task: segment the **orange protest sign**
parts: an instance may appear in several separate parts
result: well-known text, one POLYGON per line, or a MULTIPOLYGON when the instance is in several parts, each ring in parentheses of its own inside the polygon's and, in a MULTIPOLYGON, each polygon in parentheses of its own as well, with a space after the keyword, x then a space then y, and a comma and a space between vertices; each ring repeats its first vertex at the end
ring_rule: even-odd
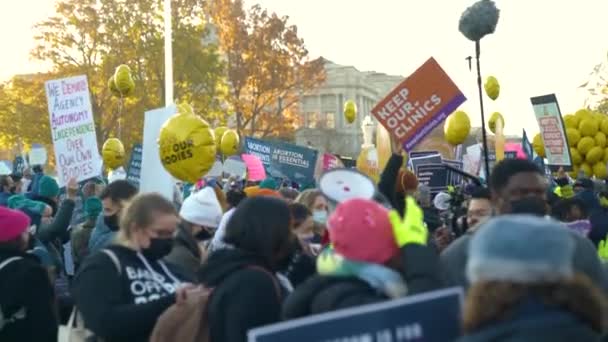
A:
POLYGON ((372 113, 387 130, 403 143, 405 149, 409 151, 445 119, 451 113, 467 99, 433 57, 432 57, 394 89, 372 109, 372 113))

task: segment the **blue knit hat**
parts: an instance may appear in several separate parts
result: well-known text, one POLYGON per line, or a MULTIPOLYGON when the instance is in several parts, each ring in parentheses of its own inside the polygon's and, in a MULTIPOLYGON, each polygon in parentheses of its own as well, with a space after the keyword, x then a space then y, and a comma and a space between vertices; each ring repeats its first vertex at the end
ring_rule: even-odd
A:
POLYGON ((264 179, 259 185, 259 188, 262 189, 267 189, 276 190, 277 188, 277 183, 274 179, 269 177, 269 178, 264 179))
POLYGON ((527 284, 532 283, 544 283, 572 277, 573 273, 572 259, 574 254, 575 244, 570 232, 560 223, 551 219, 527 215, 507 215, 491 219, 481 226, 478 231, 473 237, 469 249, 469 256, 466 271, 470 283, 475 283, 483 281, 502 281, 527 284))
POLYGON ((45 175, 40 178, 38 185, 38 195, 42 197, 53 198, 59 195, 59 188, 58 184, 55 179, 49 176, 45 175))
POLYGON ((84 212, 87 218, 97 218, 103 209, 102 203, 100 199, 96 197, 90 197, 85 200, 84 205, 84 212))

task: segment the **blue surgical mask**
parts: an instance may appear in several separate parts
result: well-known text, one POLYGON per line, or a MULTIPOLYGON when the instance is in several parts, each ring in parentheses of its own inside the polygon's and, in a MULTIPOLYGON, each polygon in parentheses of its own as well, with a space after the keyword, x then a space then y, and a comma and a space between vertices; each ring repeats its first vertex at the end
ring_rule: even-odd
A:
POLYGON ((323 210, 314 210, 313 213, 313 220, 315 223, 322 224, 326 224, 328 215, 327 211, 323 210))

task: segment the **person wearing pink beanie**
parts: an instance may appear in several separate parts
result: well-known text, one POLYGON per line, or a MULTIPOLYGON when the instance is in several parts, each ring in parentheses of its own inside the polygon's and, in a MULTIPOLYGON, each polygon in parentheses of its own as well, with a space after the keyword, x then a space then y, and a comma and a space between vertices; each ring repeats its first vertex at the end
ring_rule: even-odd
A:
POLYGON ((284 305, 283 315, 285 319, 291 319, 398 298, 408 295, 434 290, 441 287, 439 276, 438 256, 431 246, 427 246, 428 232, 424 224, 422 210, 410 196, 406 200, 407 206, 406 217, 402 218, 396 210, 389 210, 374 201, 356 198, 340 203, 330 217, 328 223, 331 247, 324 250, 317 260, 317 274, 309 279, 292 293, 284 305))
POLYGON ((54 300, 54 292, 46 271, 40 264, 36 257, 26 253, 29 239, 28 229, 30 225, 30 218, 22 212, 0 207, 0 307, 2 311, 3 318, 0 322, 0 341, 6 342, 19 341, 57 341, 57 319, 55 315, 54 300))

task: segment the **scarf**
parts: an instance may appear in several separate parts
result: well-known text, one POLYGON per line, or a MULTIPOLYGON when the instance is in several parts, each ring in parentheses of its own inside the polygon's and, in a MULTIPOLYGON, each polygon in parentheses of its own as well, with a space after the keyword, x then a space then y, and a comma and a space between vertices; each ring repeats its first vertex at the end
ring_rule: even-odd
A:
POLYGON ((347 259, 330 248, 326 248, 317 259, 317 270, 320 275, 343 277, 354 277, 363 281, 380 293, 392 299, 402 297, 407 294, 407 287, 400 274, 382 265, 356 261, 347 259))

